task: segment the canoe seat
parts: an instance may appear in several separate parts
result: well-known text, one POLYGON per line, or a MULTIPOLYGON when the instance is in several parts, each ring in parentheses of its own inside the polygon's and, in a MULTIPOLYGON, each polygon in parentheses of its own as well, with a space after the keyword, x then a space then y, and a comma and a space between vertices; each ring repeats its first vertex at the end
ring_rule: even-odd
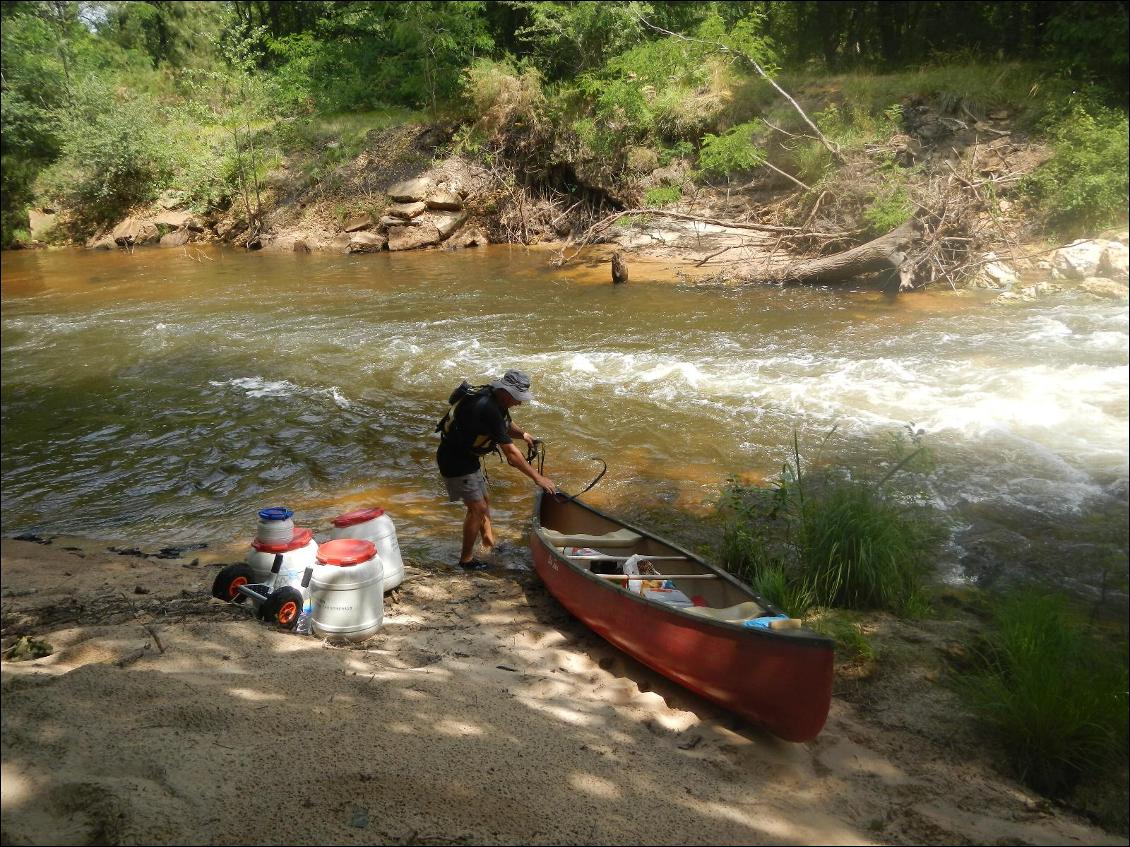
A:
POLYGON ((737 622, 757 617, 765 612, 758 604, 752 601, 747 601, 737 605, 725 608, 697 607, 689 608, 685 610, 702 616, 721 620, 737 622))
POLYGON ((539 532, 553 547, 621 548, 634 546, 643 540, 641 535, 625 528, 619 529, 602 535, 590 534, 566 534, 540 527, 539 532))

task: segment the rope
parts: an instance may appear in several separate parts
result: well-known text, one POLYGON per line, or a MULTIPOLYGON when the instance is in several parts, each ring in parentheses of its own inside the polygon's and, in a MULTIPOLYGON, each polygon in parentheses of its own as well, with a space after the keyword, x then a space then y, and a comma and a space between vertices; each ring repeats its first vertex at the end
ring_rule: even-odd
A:
MULTIPOLYGON (((539 475, 544 475, 544 467, 546 452, 545 443, 539 439, 534 441, 527 451, 527 461, 532 465, 537 458, 537 467, 539 475)), ((572 501, 591 490, 606 473, 608 468, 607 464, 603 459, 594 456, 589 459, 602 463, 602 469, 586 487, 576 494, 572 495, 566 495, 559 491, 556 496, 559 501, 572 501)))

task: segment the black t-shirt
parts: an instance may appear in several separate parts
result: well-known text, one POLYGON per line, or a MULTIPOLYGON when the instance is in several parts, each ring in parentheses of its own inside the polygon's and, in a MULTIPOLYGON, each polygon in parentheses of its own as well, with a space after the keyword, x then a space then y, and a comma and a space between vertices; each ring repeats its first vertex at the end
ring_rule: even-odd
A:
POLYGON ((441 475, 447 477, 456 477, 473 473, 480 468, 479 456, 499 445, 513 443, 509 434, 510 420, 509 413, 501 408, 490 391, 480 396, 467 398, 456 407, 454 425, 448 435, 442 439, 437 452, 437 461, 441 475))

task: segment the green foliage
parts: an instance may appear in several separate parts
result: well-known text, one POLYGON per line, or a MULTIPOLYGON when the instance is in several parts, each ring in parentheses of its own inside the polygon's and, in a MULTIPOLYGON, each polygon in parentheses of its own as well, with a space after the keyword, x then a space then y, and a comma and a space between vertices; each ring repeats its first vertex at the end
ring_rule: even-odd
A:
POLYGON ((680 188, 676 186, 656 186, 645 191, 644 196, 644 201, 646 206, 654 208, 661 208, 679 202, 682 197, 682 192, 680 188))
POLYGON ((836 611, 826 611, 820 615, 809 618, 806 623, 810 628, 835 640, 838 652, 846 658, 871 664, 877 660, 877 654, 874 646, 863 630, 861 623, 855 619, 855 613, 836 611))
POLYGON ((1127 648, 1124 634, 1117 646, 1096 637, 1070 610, 1063 597, 1032 589, 1000 600, 995 609, 993 625, 975 668, 959 680, 959 689, 967 696, 978 717, 1004 749, 1010 766, 1028 785, 1053 796, 1063 796, 1093 771, 1110 772, 1127 761, 1127 648))
POLYGON ((112 224, 136 204, 154 199, 175 169, 175 152, 178 148, 162 131, 163 117, 156 103, 144 95, 135 96, 92 79, 74 88, 72 102, 54 113, 60 144, 60 158, 40 175, 41 192, 54 202, 72 211, 78 218, 95 226, 112 224))
MULTIPOLYGON (((583 144, 614 174, 623 166, 626 149, 638 145, 659 149, 684 150, 720 121, 731 98, 732 63, 740 48, 766 60, 764 43, 753 35, 758 18, 742 19, 729 31, 716 13, 708 14, 690 40, 670 36, 644 42, 608 60, 600 69, 579 76, 575 87, 562 94, 577 101, 571 126, 583 144)), ((716 143, 716 163, 753 161, 741 139, 726 137, 716 143)))
POLYGON ((864 209, 862 216, 868 227, 870 234, 877 236, 891 231, 909 220, 914 212, 914 207, 904 187, 896 186, 876 195, 868 207, 864 209))
POLYGON ((1127 212, 1128 156, 1128 133, 1127 114, 1098 107, 1077 107, 1053 126, 1050 133, 1056 154, 1026 180, 1023 187, 1053 227, 1068 235, 1100 228, 1125 218, 1127 212))
POLYGON ((749 170, 763 163, 766 157, 764 150, 755 145, 752 140, 752 134, 757 127, 751 122, 733 127, 721 135, 708 134, 703 137, 698 161, 699 169, 706 174, 719 177, 729 177, 733 174, 749 170))
POLYGON ((287 4, 299 8, 289 26, 280 26, 272 16, 252 17, 261 25, 256 40, 265 53, 259 65, 270 68, 283 101, 305 111, 315 110, 331 113, 396 106, 437 109, 458 96, 461 70, 480 55, 490 52, 495 42, 486 27, 483 2, 434 3, 423 0, 408 0, 404 2, 352 4, 318 3, 287 4))
POLYGON ((525 131, 545 123, 546 100, 540 73, 533 67, 516 65, 508 60, 499 62, 482 58, 474 61, 463 73, 461 80, 461 93, 467 105, 468 118, 480 134, 489 136, 505 127, 525 131))
POLYGON ((533 57, 547 78, 556 80, 585 73, 598 68, 608 60, 639 42, 643 36, 640 15, 651 12, 649 4, 631 1, 624 3, 598 2, 558 2, 554 0, 519 0, 511 5, 525 14, 527 22, 515 30, 514 37, 533 57))
POLYGON ((681 140, 669 147, 661 146, 658 152, 658 163, 660 167, 665 167, 671 164, 672 161, 679 158, 688 158, 694 154, 694 147, 689 141, 681 140))
POLYGON ((794 442, 793 456, 770 487, 746 486, 732 479, 723 497, 723 511, 728 517, 720 552, 725 565, 753 584, 768 580, 767 588, 795 615, 814 605, 866 609, 885 609, 904 614, 921 614, 927 606, 922 596, 922 581, 945 534, 939 516, 890 484, 899 471, 927 471, 929 452, 917 445, 910 453, 901 449, 893 466, 879 481, 857 478, 826 468, 816 472, 803 470, 798 442, 794 442))
POLYGON ((799 179, 810 185, 818 185, 828 173, 835 168, 836 162, 832 152, 823 144, 816 140, 797 143, 790 151, 790 157, 793 170, 799 179))

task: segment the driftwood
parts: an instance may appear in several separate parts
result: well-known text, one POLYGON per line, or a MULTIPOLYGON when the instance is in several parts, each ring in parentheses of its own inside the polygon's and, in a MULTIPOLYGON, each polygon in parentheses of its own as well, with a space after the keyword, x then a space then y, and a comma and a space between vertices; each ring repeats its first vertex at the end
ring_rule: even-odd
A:
POLYGON ((869 242, 832 255, 798 261, 781 261, 742 271, 739 276, 742 281, 753 283, 841 283, 869 274, 885 271, 899 271, 901 290, 911 287, 907 258, 910 248, 919 235, 919 225, 912 220, 892 231, 869 242))
POLYGON ((613 256, 611 262, 611 274, 613 283, 618 284, 627 283, 629 276, 627 266, 622 252, 618 251, 613 256))

